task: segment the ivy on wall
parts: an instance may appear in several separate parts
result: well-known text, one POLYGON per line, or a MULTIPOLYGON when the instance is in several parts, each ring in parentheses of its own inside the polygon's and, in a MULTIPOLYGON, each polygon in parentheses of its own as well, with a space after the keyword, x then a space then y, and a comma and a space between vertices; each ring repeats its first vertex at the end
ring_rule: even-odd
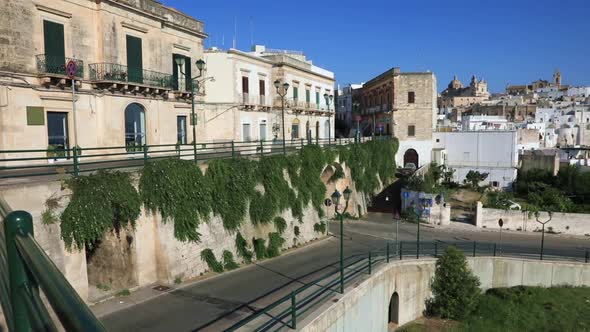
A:
POLYGON ((129 223, 134 227, 140 213, 141 202, 139 195, 133 186, 130 179, 129 174, 120 172, 107 172, 103 171, 91 175, 72 178, 66 182, 66 186, 70 188, 72 192, 71 200, 61 215, 61 236, 68 249, 76 248, 80 249, 85 246, 89 249, 93 249, 106 233, 112 230, 117 230, 129 223))

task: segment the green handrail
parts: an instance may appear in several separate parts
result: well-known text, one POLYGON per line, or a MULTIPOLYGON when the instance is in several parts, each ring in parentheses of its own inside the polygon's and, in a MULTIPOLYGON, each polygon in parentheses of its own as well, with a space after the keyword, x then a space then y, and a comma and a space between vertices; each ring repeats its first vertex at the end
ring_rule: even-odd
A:
POLYGON ((68 331, 107 331, 87 306, 67 280, 39 245, 34 238, 32 217, 27 211, 12 211, 6 202, 0 197, 0 212, 3 222, 0 253, 6 253, 0 263, 4 265, 0 271, 3 290, 0 294, 0 298, 5 317, 10 331, 58 331, 39 295, 40 286, 63 327, 68 331))

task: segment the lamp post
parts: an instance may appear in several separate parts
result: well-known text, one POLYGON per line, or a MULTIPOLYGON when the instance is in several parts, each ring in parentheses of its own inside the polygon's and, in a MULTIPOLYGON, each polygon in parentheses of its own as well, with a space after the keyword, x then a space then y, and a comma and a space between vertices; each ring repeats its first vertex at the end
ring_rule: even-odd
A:
POLYGON ((418 210, 416 210, 416 207, 414 202, 413 202, 409 205, 411 206, 413 211, 417 216, 417 236, 416 245, 417 249, 416 258, 419 259, 420 247, 420 229, 421 217, 426 206, 426 202, 422 201, 418 206, 418 210))
POLYGON ((503 219, 500 218, 498 222, 500 229, 500 256, 502 253, 502 230, 503 226, 504 222, 503 224, 503 219))
POLYGON ((360 115, 358 114, 357 113, 360 106, 360 103, 358 102, 353 102, 352 105, 354 116, 355 114, 357 124, 355 137, 355 141, 359 142, 360 140, 360 115))
MULTIPOLYGON (((194 157, 195 163, 197 160, 196 125, 197 119, 195 113, 195 86, 197 86, 197 93, 198 89, 199 82, 194 83, 198 78, 202 77, 205 66, 205 61, 201 59, 195 62, 199 71, 198 75, 194 77, 190 77, 191 73, 188 73, 191 84, 191 117, 192 121, 193 141, 193 147, 194 157)), ((187 75, 182 70, 185 63, 185 57, 177 57, 175 60, 176 64, 180 67, 180 73, 185 76, 187 75)))
POLYGON ((543 260, 544 250, 544 242, 545 224, 546 224, 551 221, 553 212, 549 211, 548 213, 549 215, 549 219, 543 222, 539 220, 539 213, 537 212, 535 213, 536 221, 541 224, 542 224, 542 238, 541 245, 540 260, 543 260))
POLYGON ((285 131, 285 121, 284 117, 285 107, 285 98, 287 94, 289 88, 289 84, 285 82, 281 85, 279 80, 275 80, 274 85, 276 89, 277 94, 281 97, 282 101, 282 134, 282 139, 283 153, 286 154, 285 131))
POLYGON ((344 291, 344 259, 343 236, 343 213, 347 210, 349 202, 351 191, 348 186, 347 186, 343 193, 345 201, 345 206, 343 210, 339 212, 339 208, 338 208, 341 196, 342 196, 340 192, 336 189, 331 196, 333 203, 334 201, 335 213, 339 217, 340 221, 340 262, 339 266, 340 270, 340 291, 342 295, 344 291))
POLYGON ((330 112, 330 105, 333 100, 334 95, 329 95, 326 93, 325 92, 324 97, 327 105, 328 111, 328 117, 329 115, 328 122, 329 129, 328 132, 328 145, 332 144, 331 143, 331 117, 333 117, 329 114, 330 112))

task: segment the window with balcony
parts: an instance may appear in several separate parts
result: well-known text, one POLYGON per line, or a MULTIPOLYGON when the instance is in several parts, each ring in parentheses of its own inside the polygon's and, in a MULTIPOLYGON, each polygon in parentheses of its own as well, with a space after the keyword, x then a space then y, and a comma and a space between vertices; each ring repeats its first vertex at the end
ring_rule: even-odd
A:
POLYGON ((180 54, 173 54, 172 61, 173 70, 172 81, 172 89, 180 91, 186 91, 191 89, 191 77, 192 73, 191 66, 191 58, 180 54), (184 64, 182 67, 177 63, 176 59, 184 59, 184 64))
POLYGON ((37 67, 39 73, 63 75, 66 75, 66 65, 68 61, 73 60, 78 64, 78 68, 77 77, 82 77, 84 68, 83 62, 80 60, 65 57, 64 37, 64 25, 50 21, 44 20, 43 25, 44 54, 36 55, 37 67))
POLYGON ((128 35, 126 37, 127 65, 128 75, 128 81, 138 83, 143 83, 143 74, 142 51, 142 42, 141 38, 136 37, 128 35))
POLYGON ((249 78, 246 76, 242 76, 242 101, 245 105, 246 104, 249 102, 249 78))
POLYGON ((415 103, 415 92, 411 91, 409 92, 408 93, 408 103, 412 104, 415 103))
POLYGON ((414 137, 415 135, 415 125, 409 125, 408 128, 408 136, 410 137, 414 137))

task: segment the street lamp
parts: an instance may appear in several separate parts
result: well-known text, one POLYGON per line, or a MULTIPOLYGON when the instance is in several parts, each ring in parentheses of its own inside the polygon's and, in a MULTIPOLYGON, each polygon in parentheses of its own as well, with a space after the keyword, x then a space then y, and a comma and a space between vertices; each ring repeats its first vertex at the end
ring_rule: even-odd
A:
POLYGON ((353 102, 352 105, 353 109, 353 113, 355 114, 357 125, 355 137, 355 141, 360 141, 360 115, 358 114, 357 113, 360 106, 360 103, 358 102, 353 102))
POLYGON ((412 210, 417 216, 417 236, 416 245, 417 249, 416 258, 419 259, 420 247, 420 228, 421 218, 424 211, 427 205, 426 201, 424 200, 418 205, 418 209, 416 209, 415 201, 410 204, 412 210))
MULTIPOLYGON (((194 81, 201 77, 202 77, 205 66, 205 61, 199 59, 196 63, 197 69, 199 70, 199 74, 194 77, 190 77, 191 73, 188 73, 191 84, 191 116, 192 120, 193 142, 193 147, 194 157, 195 163, 197 160, 197 154, 196 131, 196 125, 197 119, 195 113, 195 85, 197 88, 197 93, 199 88, 199 81, 194 81)), ((180 69, 180 73, 185 76, 187 75, 182 70, 185 63, 185 57, 178 57, 174 60, 180 69)))
POLYGON ((342 196, 340 192, 336 189, 331 196, 332 200, 334 204, 335 210, 336 215, 339 217, 340 221, 340 282, 340 291, 342 295, 344 291, 344 262, 343 264, 344 259, 343 254, 344 256, 343 241, 343 213, 347 210, 351 193, 353 192, 348 187, 343 191, 345 202, 345 206, 343 210, 339 212, 339 209, 338 209, 341 196, 342 196))
POLYGON ((541 224, 542 224, 542 238, 541 245, 540 260, 543 260, 544 248, 544 242, 545 224, 546 224, 551 221, 553 212, 549 211, 548 213, 549 215, 549 219, 543 222, 539 220, 539 213, 537 212, 535 213, 536 221, 541 224))
MULTIPOLYGON (((328 111, 329 114, 330 110, 330 105, 332 101, 334 96, 333 95, 329 95, 326 93, 325 92, 324 97, 327 105, 328 111)), ((329 141, 328 142, 330 146, 331 142, 331 116, 332 115, 328 114, 329 117, 328 120, 329 131, 328 129, 329 138, 328 136, 329 141)))
POLYGON ((282 101, 282 137, 283 153, 286 154, 285 135, 285 121, 284 117, 285 107, 285 98, 287 94, 289 88, 289 84, 285 82, 281 85, 279 80, 275 80, 274 85, 276 89, 277 94, 281 97, 282 101))

